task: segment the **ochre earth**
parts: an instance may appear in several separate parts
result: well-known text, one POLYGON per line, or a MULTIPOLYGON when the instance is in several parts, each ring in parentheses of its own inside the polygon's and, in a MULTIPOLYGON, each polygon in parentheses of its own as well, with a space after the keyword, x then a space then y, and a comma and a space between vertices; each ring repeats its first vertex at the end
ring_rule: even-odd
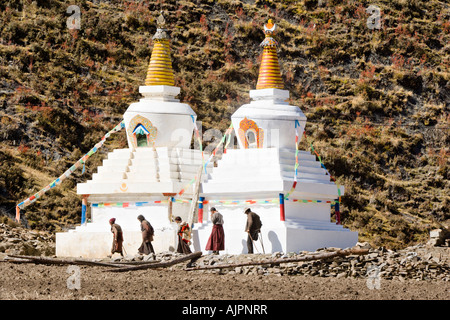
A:
POLYGON ((215 299, 240 300, 263 300, 341 299, 380 299, 384 300, 411 299, 433 299, 446 300, 450 299, 450 281, 381 280, 379 289, 369 289, 365 279, 345 278, 330 278, 305 276, 273 275, 216 274, 164 269, 160 270, 143 270, 120 273, 107 272, 105 267, 80 266, 81 281, 79 290, 68 288, 67 281, 74 273, 68 273, 68 266, 54 266, 30 264, 15 264, 3 261, 0 265, 0 299, 24 300, 37 299, 104 299, 190 300, 215 299))

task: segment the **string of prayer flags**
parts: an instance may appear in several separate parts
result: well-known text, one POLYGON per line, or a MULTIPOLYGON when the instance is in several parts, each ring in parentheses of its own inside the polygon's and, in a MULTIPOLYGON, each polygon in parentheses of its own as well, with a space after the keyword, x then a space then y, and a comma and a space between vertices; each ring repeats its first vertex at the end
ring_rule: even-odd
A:
POLYGON ((295 120, 295 144, 296 148, 295 155, 295 161, 294 180, 293 185, 290 190, 284 197, 284 199, 288 199, 290 194, 295 190, 297 184, 297 180, 299 163, 298 159, 299 147, 298 145, 299 141, 299 136, 298 127, 300 127, 300 124, 298 120, 295 120))
POLYGON ((292 202, 305 203, 328 203, 332 205, 336 204, 337 202, 338 201, 324 200, 315 200, 297 199, 291 199, 292 202))
POLYGON ((166 199, 162 200, 147 201, 133 202, 120 202, 114 203, 110 202, 106 203, 92 203, 92 207, 98 208, 111 207, 119 207, 123 208, 130 207, 141 207, 146 205, 155 204, 162 204, 167 203, 170 201, 166 199))
MULTIPOLYGON (((213 158, 216 154, 220 147, 222 145, 228 135, 228 141, 226 146, 225 147, 230 143, 232 130, 233 130, 233 125, 231 124, 229 128, 226 131, 220 142, 212 153, 211 155, 205 163, 204 158, 204 156, 202 146, 202 141, 200 138, 199 132, 193 116, 191 114, 191 119, 193 120, 194 126, 202 154, 202 166, 204 169, 205 173, 207 173, 207 169, 206 168, 208 164, 213 158)), ((192 185, 193 185, 198 178, 197 174, 196 176, 187 183, 176 195, 176 196, 180 196, 192 185)))
POLYGON ((100 142, 95 145, 92 149, 81 158, 73 165, 60 176, 42 189, 22 202, 17 205, 16 210, 16 220, 19 221, 20 219, 20 210, 33 203, 38 199, 42 197, 47 191, 55 187, 63 182, 66 178, 70 177, 73 172, 83 164, 83 174, 84 172, 84 165, 88 158, 97 152, 99 148, 101 148, 106 140, 111 134, 119 131, 125 127, 125 123, 123 119, 122 121, 111 130, 104 136, 102 138, 100 142))
POLYGON ((190 182, 183 187, 177 194, 177 196, 181 196, 189 187, 190 186, 197 180, 197 176, 196 176, 191 180, 190 181, 190 182))
POLYGON ((227 139, 227 143, 225 146, 225 151, 231 140, 231 135, 233 128, 233 124, 231 124, 227 130, 225 132, 221 140, 212 153, 204 165, 205 172, 206 174, 206 168, 209 163, 213 158, 214 157, 221 146, 226 140, 227 139))
MULTIPOLYGON (((119 202, 115 203, 111 202, 101 203, 92 203, 92 207, 100 208, 111 207, 139 207, 147 205, 158 204, 165 204, 170 202, 181 203, 190 203, 193 201, 190 199, 176 199, 172 197, 167 199, 149 201, 129 202, 119 202)), ((197 203, 208 204, 237 205, 246 205, 257 204, 261 205, 268 204, 274 204, 278 205, 280 200, 281 199, 275 198, 271 199, 243 200, 232 200, 228 199, 222 200, 211 200, 197 201, 197 203)), ((288 199, 295 203, 325 203, 333 205, 339 203, 338 201, 326 200, 297 199, 288 199)))
POLYGON ((194 117, 195 116, 191 115, 191 118, 193 122, 195 134, 197 138, 199 145, 200 150, 202 155, 202 164, 203 166, 205 162, 204 158, 204 154, 203 149, 201 136, 194 117))
MULTIPOLYGON (((312 142, 310 142, 310 147, 312 152, 313 151, 316 155, 317 156, 322 168, 323 168, 330 177, 331 180, 336 184, 337 188, 338 197, 338 201, 341 202, 341 193, 340 186, 335 179, 330 173, 325 166, 320 156, 316 150, 314 148, 312 142)), ((309 140, 308 139, 306 135, 306 131, 304 131, 304 133, 305 139, 309 140)))
POLYGON ((227 141, 224 147, 224 153, 226 153, 226 151, 231 141, 233 129, 233 125, 232 123, 228 129, 227 141))

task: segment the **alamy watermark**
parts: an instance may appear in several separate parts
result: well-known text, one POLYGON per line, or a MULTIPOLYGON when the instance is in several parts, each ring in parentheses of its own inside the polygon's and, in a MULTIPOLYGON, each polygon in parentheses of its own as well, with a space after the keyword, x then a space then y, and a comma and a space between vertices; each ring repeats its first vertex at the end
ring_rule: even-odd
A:
POLYGON ((72 275, 67 278, 67 288, 71 290, 80 290, 81 288, 81 271, 79 267, 74 265, 70 265, 67 269, 67 273, 72 275))
POLYGON ((69 14, 73 14, 71 16, 67 18, 66 23, 68 29, 77 29, 77 30, 81 29, 81 11, 79 6, 75 5, 70 5, 67 9, 67 11, 65 11, 69 14))
POLYGON ((381 29, 381 11, 379 7, 375 5, 370 5, 366 10, 367 14, 368 13, 372 15, 367 19, 367 27, 372 30, 375 29, 381 29))
POLYGON ((366 284, 368 288, 372 290, 377 289, 379 290, 381 287, 381 278, 380 274, 382 267, 386 264, 384 263, 378 266, 374 265, 368 267, 367 273, 366 273, 368 277, 366 281, 366 284))

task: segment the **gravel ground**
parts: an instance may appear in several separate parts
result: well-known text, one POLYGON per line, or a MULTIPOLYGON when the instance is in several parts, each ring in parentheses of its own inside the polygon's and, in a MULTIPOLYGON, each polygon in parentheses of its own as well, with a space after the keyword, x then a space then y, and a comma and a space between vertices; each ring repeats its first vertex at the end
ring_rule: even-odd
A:
POLYGON ((299 275, 257 275, 206 273, 189 272, 175 269, 169 270, 142 270, 120 273, 107 272, 104 267, 80 266, 80 289, 72 289, 74 282, 69 280, 76 275, 68 271, 69 266, 56 266, 28 264, 16 264, 3 261, 0 265, 0 299, 5 300, 44 300, 48 299, 57 300, 102 300, 125 299, 138 300, 142 299, 153 300, 239 300, 243 299, 258 300, 301 300, 306 299, 331 300, 375 300, 448 300, 450 296, 450 281, 405 280, 401 281, 381 279, 379 289, 370 289, 365 278, 349 278, 319 277, 299 275))

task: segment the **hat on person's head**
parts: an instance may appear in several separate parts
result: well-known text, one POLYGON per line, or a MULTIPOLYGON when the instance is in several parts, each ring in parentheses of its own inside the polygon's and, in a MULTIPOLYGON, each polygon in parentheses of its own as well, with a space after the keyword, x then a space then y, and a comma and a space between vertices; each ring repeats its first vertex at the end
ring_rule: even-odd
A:
POLYGON ((174 221, 182 221, 181 217, 179 216, 178 216, 174 218, 174 221))
POLYGON ((244 213, 246 213, 252 210, 248 207, 247 206, 244 210, 244 213))
POLYGON ((211 207, 210 210, 211 211, 217 211, 215 207, 211 207))
POLYGON ((110 224, 114 224, 116 220, 115 218, 111 218, 109 221, 110 224))

